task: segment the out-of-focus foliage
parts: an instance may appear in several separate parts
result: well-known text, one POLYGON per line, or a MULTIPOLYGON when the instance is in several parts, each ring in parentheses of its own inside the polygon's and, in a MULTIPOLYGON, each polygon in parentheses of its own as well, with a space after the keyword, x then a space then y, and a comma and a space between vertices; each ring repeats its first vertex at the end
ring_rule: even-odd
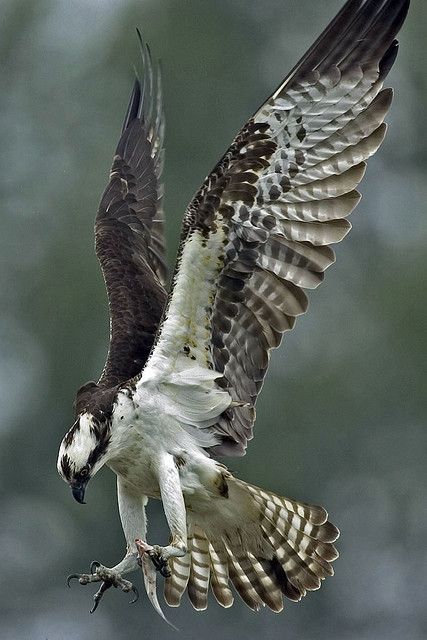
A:
MULTIPOLYGON (((86 569, 93 558, 108 564, 118 561, 124 549, 115 500, 115 479, 107 469, 90 484, 85 508, 75 503, 57 475, 55 465, 58 442, 71 423, 74 388, 100 373, 108 341, 107 307, 102 279, 93 253, 92 224, 120 127, 139 53, 134 28, 138 25, 163 65, 167 123, 166 206, 172 259, 184 206, 246 118, 271 91, 340 6, 341 1, 285 0, 2 0, 0 35, 1 75, 1 181, 0 456, 1 637, 57 640, 171 638, 173 633, 143 600, 130 608, 124 595, 110 591, 94 616, 89 616, 92 587, 65 589, 66 573, 86 569)), ((275 355, 259 405, 256 436, 245 458, 229 464, 242 477, 286 495, 324 504, 342 531, 335 577, 299 605, 288 604, 285 614, 252 613, 239 603, 225 611, 212 602, 207 614, 195 614, 187 604, 169 614, 186 638, 234 638, 370 640, 425 639, 427 632, 425 597, 427 514, 426 506, 426 289, 427 253, 425 125, 426 84, 425 45, 426 4, 415 0, 401 38, 401 53, 388 81, 397 89, 386 143, 371 162, 362 188, 364 198, 353 218, 354 231, 338 250, 338 263, 312 298, 310 311, 275 355)), ((162 543, 167 533, 157 505, 152 505, 150 539, 162 543)))

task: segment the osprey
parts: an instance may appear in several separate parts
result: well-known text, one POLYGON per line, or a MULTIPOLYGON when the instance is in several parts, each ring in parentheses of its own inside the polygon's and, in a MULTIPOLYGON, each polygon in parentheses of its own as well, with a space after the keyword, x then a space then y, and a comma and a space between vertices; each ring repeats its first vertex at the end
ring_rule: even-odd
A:
POLYGON ((339 556, 333 544, 339 534, 324 508, 284 498, 239 480, 218 460, 218 456, 242 456, 253 434, 255 404, 267 370, 270 352, 307 308, 306 290, 321 284, 326 268, 335 261, 331 244, 341 241, 351 228, 347 218, 361 198, 356 189, 365 171, 365 162, 379 147, 387 130, 384 121, 392 99, 392 90, 381 88, 398 52, 396 37, 408 12, 409 0, 349 0, 273 94, 247 122, 187 207, 171 291, 166 293, 161 180, 164 128, 160 78, 140 37, 144 68, 144 81, 135 80, 107 187, 101 199, 95 227, 96 249, 107 288, 111 320, 110 344, 105 367, 98 382, 88 382, 76 392, 76 420, 61 442, 57 469, 71 488, 74 498, 83 504, 87 483, 104 464, 116 474, 119 510, 127 546, 123 560, 111 569, 94 561, 88 574, 72 574, 82 584, 100 582, 92 612, 110 586, 137 591, 124 576, 142 567, 146 592, 160 614, 156 591, 157 571, 165 577, 164 594, 168 606, 178 606, 185 589, 196 610, 207 608, 209 586, 219 604, 228 608, 233 602, 232 584, 247 605, 255 610, 264 605, 277 612, 283 609, 283 597, 297 602, 333 571, 331 563, 339 556), (149 498, 161 499, 171 535, 168 546, 147 544, 145 506, 149 498))

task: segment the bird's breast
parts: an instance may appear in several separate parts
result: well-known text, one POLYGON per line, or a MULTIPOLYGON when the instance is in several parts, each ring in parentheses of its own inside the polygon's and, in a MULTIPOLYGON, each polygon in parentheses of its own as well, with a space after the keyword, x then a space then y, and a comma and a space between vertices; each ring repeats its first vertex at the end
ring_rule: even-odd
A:
POLYGON ((158 478, 153 459, 144 448, 142 443, 137 443, 125 450, 120 454, 109 461, 108 466, 119 476, 124 479, 135 487, 144 495, 155 498, 160 498, 160 492, 158 478))
POLYGON ((224 496, 222 473, 223 467, 207 456, 187 430, 174 418, 162 411, 154 396, 148 397, 141 393, 132 399, 132 411, 127 403, 127 411, 118 403, 112 426, 119 444, 116 454, 112 456, 108 464, 115 473, 136 487, 144 495, 155 498, 160 498, 159 477, 159 461, 162 455, 169 455, 173 457, 179 474, 181 486, 186 502, 197 503, 209 500, 214 496, 224 496))

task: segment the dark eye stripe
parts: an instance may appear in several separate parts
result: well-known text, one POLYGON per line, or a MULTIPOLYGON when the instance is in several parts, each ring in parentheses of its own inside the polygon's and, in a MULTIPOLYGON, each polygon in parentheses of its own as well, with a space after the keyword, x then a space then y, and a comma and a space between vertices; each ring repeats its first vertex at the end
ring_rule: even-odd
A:
POLYGON ((61 470, 64 477, 68 480, 70 480, 72 475, 71 468, 71 462, 69 456, 66 454, 62 456, 61 463, 61 470))
POLYGON ((75 433, 79 431, 80 427, 80 423, 78 418, 69 430, 64 438, 64 443, 66 447, 70 446, 74 438, 75 433))
POLYGON ((98 443, 92 451, 88 458, 88 464, 91 468, 105 452, 108 447, 111 437, 110 433, 105 433, 107 434, 103 435, 98 443))

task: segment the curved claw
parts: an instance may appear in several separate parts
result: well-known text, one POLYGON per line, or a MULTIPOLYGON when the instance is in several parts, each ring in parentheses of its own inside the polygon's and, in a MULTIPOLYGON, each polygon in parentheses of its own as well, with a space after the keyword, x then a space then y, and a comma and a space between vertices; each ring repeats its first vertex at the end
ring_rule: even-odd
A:
POLYGON ((103 595, 107 589, 108 590, 112 585, 113 584, 103 581, 98 591, 94 594, 93 598, 94 600, 94 604, 91 610, 90 611, 91 614, 95 612, 103 595))
POLYGON ((134 597, 130 602, 131 605, 139 599, 139 593, 135 586, 130 582, 122 579, 119 573, 113 570, 110 570, 104 567, 97 561, 93 561, 90 566, 90 574, 83 574, 73 573, 68 576, 66 581, 68 588, 72 587, 70 583, 72 579, 76 579, 80 584, 85 585, 90 583, 101 582, 100 587, 93 597, 94 603, 90 613, 94 613, 98 607, 101 599, 106 591, 113 586, 116 588, 120 587, 122 591, 126 593, 133 592, 134 597), (101 567, 103 571, 98 571, 101 567))
POLYGON ((132 591, 135 595, 135 596, 129 603, 129 604, 133 604, 136 603, 139 598, 139 593, 136 587, 132 585, 132 591))
POLYGON ((100 598, 95 600, 95 596, 94 599, 94 604, 92 608, 90 609, 89 613, 92 614, 95 612, 99 604, 100 598))
POLYGON ((97 561, 92 561, 90 565, 90 571, 92 575, 94 575, 96 571, 101 565, 101 563, 97 561))
POLYGON ((80 575, 76 573, 69 575, 66 580, 66 585, 67 583, 68 588, 72 588, 71 587, 70 581, 73 579, 77 579, 77 581, 80 577, 80 575))

